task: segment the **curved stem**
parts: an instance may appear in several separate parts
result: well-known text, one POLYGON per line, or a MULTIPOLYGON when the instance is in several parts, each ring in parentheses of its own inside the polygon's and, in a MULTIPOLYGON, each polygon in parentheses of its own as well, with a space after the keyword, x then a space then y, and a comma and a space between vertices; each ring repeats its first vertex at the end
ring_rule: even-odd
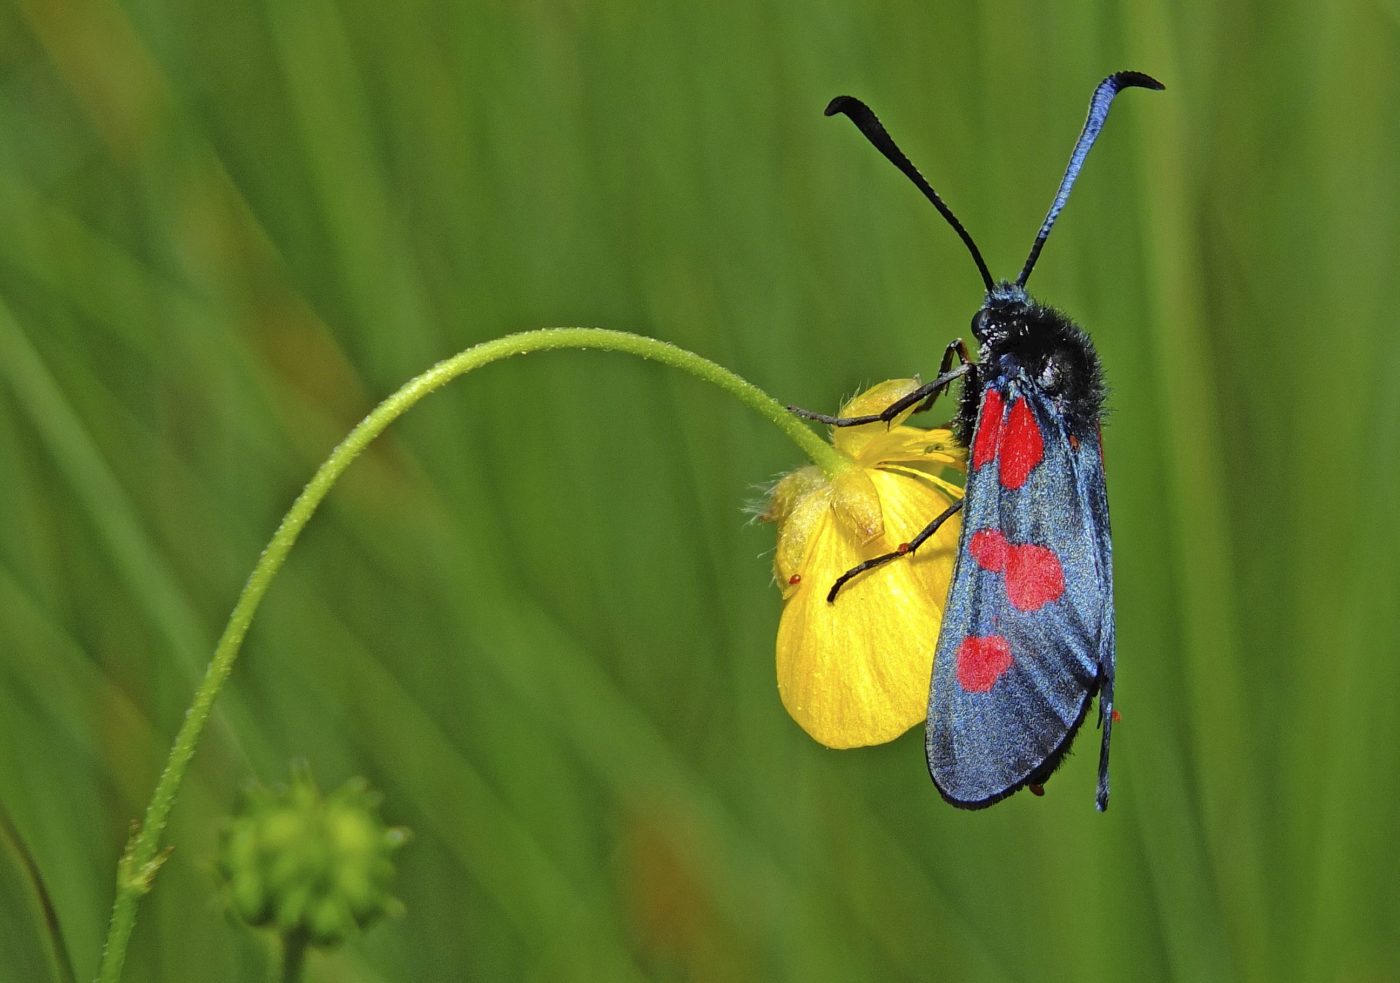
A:
POLYGON ((391 423, 421 399, 458 376, 495 361, 530 352, 558 349, 592 349, 624 352, 680 368, 725 390, 772 422, 828 473, 836 473, 849 462, 765 392, 728 370, 697 355, 664 342, 624 332, 592 328, 553 328, 514 334, 480 344, 443 361, 413 379, 383 401, 331 452, 286 513, 246 582, 178 732, 142 822, 131 838, 118 865, 117 888, 98 978, 103 983, 119 981, 139 901, 148 892, 165 856, 159 843, 178 792, 216 698, 232 668, 256 610, 296 539, 332 486, 359 453, 391 423))

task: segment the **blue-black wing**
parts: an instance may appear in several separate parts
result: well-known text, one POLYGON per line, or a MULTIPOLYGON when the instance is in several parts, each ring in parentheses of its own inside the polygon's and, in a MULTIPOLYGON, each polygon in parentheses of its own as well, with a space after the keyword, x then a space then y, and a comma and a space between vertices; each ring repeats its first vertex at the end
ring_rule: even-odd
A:
POLYGON ((925 740, 930 772, 941 794, 955 805, 972 808, 990 805, 1026 785, 1042 783, 1061 760, 1097 691, 1103 732, 1097 804, 1106 809, 1114 668, 1111 544, 1099 432, 1074 434, 1049 397, 1020 375, 993 384, 984 391, 972 443, 959 553, 936 653, 925 740))

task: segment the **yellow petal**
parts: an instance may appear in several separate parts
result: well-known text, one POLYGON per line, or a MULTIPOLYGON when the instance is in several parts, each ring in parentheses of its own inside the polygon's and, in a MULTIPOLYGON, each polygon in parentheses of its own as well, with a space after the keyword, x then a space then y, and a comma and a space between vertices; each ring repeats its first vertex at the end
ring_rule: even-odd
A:
MULTIPOLYGON (((916 378, 904 378, 884 381, 869 388, 847 401, 841 409, 840 416, 858 416, 881 412, 896 401, 919 387, 920 381, 916 378)), ((908 411, 892 422, 897 425, 908 411)))
POLYGON ((925 718, 934 650, 958 538, 958 521, 950 521, 912 557, 901 558, 853 579, 842 590, 835 604, 827 604, 826 593, 839 575, 862 560, 892 550, 915 535, 952 501, 945 492, 905 473, 868 473, 881 499, 886 534, 860 545, 828 507, 804 538, 808 547, 800 567, 789 572, 801 575, 785 604, 777 638, 777 674, 781 698, 790 715, 817 741, 834 748, 864 746, 892 740, 925 718))
POLYGON ((951 431, 946 429, 926 429, 908 426, 896 426, 867 440, 861 450, 859 462, 868 467, 890 462, 915 462, 965 469, 967 450, 960 445, 951 431))
MULTIPOLYGON (((896 379, 881 383, 854 397, 841 407, 838 416, 861 416, 880 413, 897 400, 916 389, 919 384, 918 379, 896 379)), ((876 422, 855 427, 832 428, 832 442, 837 449, 857 460, 866 460, 865 447, 870 441, 887 433, 891 424, 876 422)), ((902 423, 912 411, 912 407, 893 421, 894 426, 902 423)))
POLYGON ((948 480, 941 475, 942 465, 931 468, 922 467, 916 464, 885 464, 880 466, 879 471, 912 477, 932 484, 943 491, 951 502, 964 497, 965 487, 948 480))

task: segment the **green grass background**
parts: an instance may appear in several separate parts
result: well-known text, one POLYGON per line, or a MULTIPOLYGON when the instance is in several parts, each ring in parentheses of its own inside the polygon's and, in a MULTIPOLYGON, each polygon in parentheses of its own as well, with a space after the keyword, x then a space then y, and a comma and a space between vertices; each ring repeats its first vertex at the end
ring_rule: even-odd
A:
POLYGON ((934 370, 945 341, 966 331, 981 289, 956 237, 846 122, 821 117, 826 100, 847 91, 867 99, 972 230, 997 273, 1019 269, 1099 78, 1129 66, 1163 78, 1167 92, 1125 94, 1031 283, 1039 296, 1074 313, 1095 337, 1114 389, 1106 443, 1117 556, 1120 708, 1111 812, 1092 810, 1093 754, 1081 749, 1038 801, 1026 795, 974 815, 945 807, 925 777, 918 732, 880 749, 834 753, 812 744, 782 712, 771 668, 779 598, 768 577, 772 533, 740 510, 797 452, 759 418, 692 379, 606 353, 551 353, 490 367, 425 402, 355 465, 308 530, 264 606, 189 777, 166 840, 176 848, 140 912, 128 980, 263 980, 271 943, 227 923, 215 896, 217 826, 249 777, 273 782, 304 756, 327 787, 360 773, 386 792, 385 817, 415 830, 398 883, 409 914, 310 966, 310 980, 599 979, 1384 980, 1400 960, 1396 830, 1400 825, 1400 419, 1393 278, 1400 249, 1400 7, 1393 2, 860 4, 292 0, 10 0, 0 5, 0 753, 0 980, 89 978, 100 951, 117 859, 237 590, 285 506, 333 444, 382 396, 436 359, 508 330, 590 323, 652 334, 714 357, 787 401, 827 408, 866 382, 934 370))

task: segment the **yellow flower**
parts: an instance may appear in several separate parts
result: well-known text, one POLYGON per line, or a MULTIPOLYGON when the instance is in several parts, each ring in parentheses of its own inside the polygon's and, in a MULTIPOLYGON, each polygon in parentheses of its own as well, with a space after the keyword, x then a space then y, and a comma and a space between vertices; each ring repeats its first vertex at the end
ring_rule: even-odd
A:
MULTIPOLYGON (((834 604, 827 601, 828 591, 841 574, 864 560, 899 549, 964 493, 940 475, 947 469, 965 470, 966 452, 947 429, 928 430, 903 424, 908 412, 892 422, 833 429, 833 446, 851 461, 849 466, 832 477, 814 465, 786 475, 774 488, 764 517, 778 523, 774 570, 785 601, 777 638, 777 677, 780 696, 791 717, 813 738, 832 748, 848 748, 889 742, 925 718, 933 658, 957 548, 960 524, 956 515, 914 553, 858 576, 843 586, 834 604)), ((918 386, 917 380, 890 380, 868 390, 844 405, 841 416, 877 413, 918 386)))

